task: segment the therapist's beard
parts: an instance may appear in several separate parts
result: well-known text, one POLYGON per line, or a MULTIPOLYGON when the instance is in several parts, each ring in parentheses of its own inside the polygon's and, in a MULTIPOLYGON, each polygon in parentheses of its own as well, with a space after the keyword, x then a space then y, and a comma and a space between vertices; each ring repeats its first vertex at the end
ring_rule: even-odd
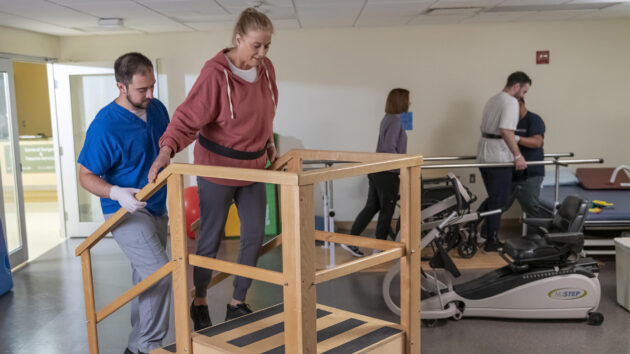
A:
POLYGON ((147 108, 149 100, 144 101, 140 102, 134 102, 131 98, 129 94, 128 95, 127 93, 126 98, 131 105, 135 108, 139 110, 143 110, 147 108))

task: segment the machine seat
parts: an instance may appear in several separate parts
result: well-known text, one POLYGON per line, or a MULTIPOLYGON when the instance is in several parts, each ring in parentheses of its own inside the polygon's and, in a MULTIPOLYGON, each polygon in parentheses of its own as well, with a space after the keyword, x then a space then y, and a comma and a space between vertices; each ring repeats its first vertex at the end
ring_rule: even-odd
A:
POLYGON ((548 244, 545 239, 541 237, 535 237, 537 238, 529 237, 531 238, 515 239, 511 239, 506 241, 503 248, 503 252, 509 256, 514 260, 517 261, 533 259, 544 259, 553 258, 556 256, 560 256, 565 252, 559 250, 556 246, 548 244))

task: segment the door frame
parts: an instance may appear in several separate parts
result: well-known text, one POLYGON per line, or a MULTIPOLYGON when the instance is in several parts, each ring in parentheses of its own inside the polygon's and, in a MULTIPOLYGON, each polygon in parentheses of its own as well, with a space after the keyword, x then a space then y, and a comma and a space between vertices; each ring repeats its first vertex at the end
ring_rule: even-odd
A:
MULTIPOLYGON (((13 155, 13 163, 14 195, 16 199, 16 204, 18 219, 18 229, 20 233, 21 246, 13 250, 7 249, 9 256, 9 262, 13 268, 28 261, 28 247, 26 229, 24 203, 24 196, 19 149, 16 102, 13 69, 13 59, 0 57, 0 72, 7 72, 8 82, 8 103, 10 107, 9 137, 13 155)), ((4 192, 0 192, 0 199, 3 201, 0 204, 0 215, 3 219, 3 233, 8 241, 8 236, 6 233, 6 217, 4 207, 4 192)))

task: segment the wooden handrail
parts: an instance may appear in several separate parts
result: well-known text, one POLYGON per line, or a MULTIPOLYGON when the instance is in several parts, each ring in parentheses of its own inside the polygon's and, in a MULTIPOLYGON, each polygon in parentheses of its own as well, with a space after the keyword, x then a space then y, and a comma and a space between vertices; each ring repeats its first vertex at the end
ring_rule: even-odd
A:
POLYGON ((186 164, 171 164, 172 173, 184 175, 193 175, 201 177, 227 179, 243 181, 260 182, 285 185, 297 185, 299 176, 295 173, 276 171, 272 171, 264 169, 241 168, 217 166, 186 164))
MULTIPOLYGON (((124 208, 120 208, 115 214, 106 221, 75 249, 75 256, 80 256, 85 250, 90 249, 115 227, 121 222, 123 217, 128 213, 124 208)), ((154 183, 149 183, 136 194, 137 200, 145 201, 157 191, 165 185, 169 176, 172 174, 172 166, 168 166, 160 172, 154 183)))
POLYGON ((267 170, 277 171, 281 171, 287 163, 295 157, 295 155, 294 150, 292 150, 287 153, 281 156, 268 167, 267 170))
POLYGON ((395 159, 384 160, 369 162, 345 164, 341 166, 337 166, 304 172, 299 175, 299 185, 307 185, 325 181, 362 175, 370 173, 381 172, 395 169, 399 169, 421 165, 423 161, 423 157, 419 155, 402 155, 398 154, 395 159))
POLYGON ((405 156, 415 156, 413 155, 382 153, 354 152, 344 151, 322 150, 293 149, 289 152, 294 154, 294 156, 298 156, 304 160, 320 160, 354 162, 366 163, 369 162, 374 162, 386 160, 396 160, 405 156))

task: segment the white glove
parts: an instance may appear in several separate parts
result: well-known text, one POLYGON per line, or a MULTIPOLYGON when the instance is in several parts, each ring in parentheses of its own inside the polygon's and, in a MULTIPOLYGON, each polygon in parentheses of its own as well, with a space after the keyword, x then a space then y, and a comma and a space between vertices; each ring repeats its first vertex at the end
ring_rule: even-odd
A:
POLYGON ((109 198, 116 201, 131 214, 138 210, 146 206, 146 202, 140 201, 135 198, 135 193, 139 192, 140 190, 136 188, 122 188, 118 186, 114 185, 110 190, 109 198))
POLYGON ((516 135, 515 134, 515 139, 517 143, 520 141, 521 137, 522 136, 516 135))

